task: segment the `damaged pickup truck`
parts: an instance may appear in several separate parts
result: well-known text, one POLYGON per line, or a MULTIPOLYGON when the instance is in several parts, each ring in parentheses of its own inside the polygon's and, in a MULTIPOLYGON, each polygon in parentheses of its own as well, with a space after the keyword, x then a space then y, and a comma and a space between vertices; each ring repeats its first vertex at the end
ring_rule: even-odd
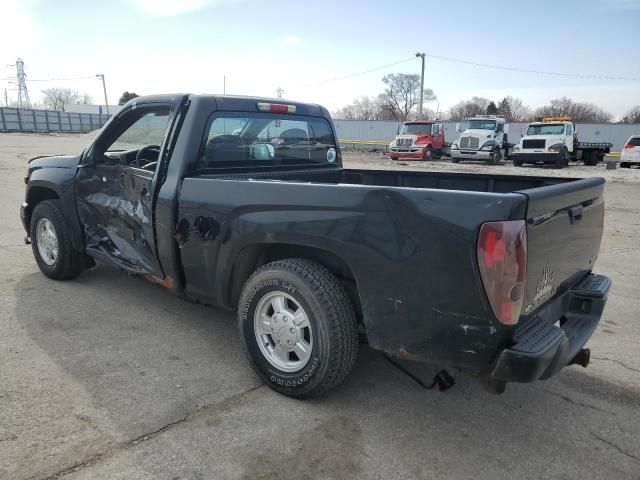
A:
POLYGON ((592 272, 603 232, 603 178, 588 179, 351 169, 343 167, 336 132, 328 111, 321 106, 256 98, 184 94, 141 97, 130 101, 114 116, 80 155, 39 158, 29 161, 21 217, 38 266, 47 277, 60 280, 73 278, 99 261, 157 281, 176 294, 215 306, 237 309, 239 329, 249 360, 260 377, 275 390, 298 398, 320 395, 341 382, 354 366, 360 337, 366 336, 369 346, 393 356, 454 367, 485 379, 500 389, 508 382, 529 382, 550 377, 569 364, 588 364, 586 344, 598 325, 611 281, 592 272))

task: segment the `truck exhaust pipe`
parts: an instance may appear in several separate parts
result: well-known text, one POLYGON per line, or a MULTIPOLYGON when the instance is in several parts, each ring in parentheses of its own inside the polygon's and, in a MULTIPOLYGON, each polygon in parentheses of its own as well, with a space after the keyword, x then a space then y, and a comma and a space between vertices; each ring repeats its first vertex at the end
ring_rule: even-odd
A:
POLYGON ((590 349, 586 348, 582 348, 576 355, 569 363, 569 365, 576 364, 581 365, 584 369, 589 365, 590 359, 590 349))

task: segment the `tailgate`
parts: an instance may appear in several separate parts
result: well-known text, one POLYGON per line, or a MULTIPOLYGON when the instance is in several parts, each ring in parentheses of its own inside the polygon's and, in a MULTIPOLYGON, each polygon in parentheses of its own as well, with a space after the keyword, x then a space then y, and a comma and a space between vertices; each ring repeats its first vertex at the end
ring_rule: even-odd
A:
POLYGON ((598 254, 603 230, 604 212, 604 202, 603 198, 604 178, 589 178, 565 183, 520 191, 528 197, 527 218, 527 267, 524 299, 522 313, 529 314, 553 296, 564 282, 568 287, 582 278, 584 274, 592 270, 598 254))

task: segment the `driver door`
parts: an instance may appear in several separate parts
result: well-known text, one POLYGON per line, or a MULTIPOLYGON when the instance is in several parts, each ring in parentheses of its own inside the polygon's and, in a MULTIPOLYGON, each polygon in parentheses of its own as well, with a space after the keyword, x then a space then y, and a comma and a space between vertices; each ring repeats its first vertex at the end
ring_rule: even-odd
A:
POLYGON ((133 106, 117 116, 89 149, 85 160, 77 175, 76 186, 78 213, 84 230, 88 252, 95 256, 104 258, 127 270, 139 273, 147 273, 162 278, 163 272, 156 255, 153 219, 153 180, 157 170, 157 160, 165 141, 171 117, 171 104, 153 104, 149 106, 133 106))

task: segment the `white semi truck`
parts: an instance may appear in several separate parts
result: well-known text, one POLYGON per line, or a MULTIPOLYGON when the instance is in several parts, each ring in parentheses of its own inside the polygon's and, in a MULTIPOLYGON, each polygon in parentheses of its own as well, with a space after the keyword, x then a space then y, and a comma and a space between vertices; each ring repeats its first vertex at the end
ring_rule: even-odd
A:
POLYGON ((561 168, 568 165, 570 161, 582 160, 585 165, 594 165, 603 160, 605 154, 610 152, 612 144, 607 142, 594 143, 590 142, 579 142, 575 124, 570 117, 548 117, 539 122, 533 122, 528 125, 526 133, 512 151, 511 158, 515 166, 521 166, 525 164, 549 164, 561 168))
POLYGON ((503 157, 508 157, 509 147, 507 139, 508 127, 503 116, 495 115, 479 115, 469 118, 465 121, 466 125, 466 129, 462 132, 459 124, 456 125, 456 129, 460 134, 460 138, 451 145, 450 154, 453 162, 458 163, 462 160, 482 160, 494 164, 499 163, 503 157))

